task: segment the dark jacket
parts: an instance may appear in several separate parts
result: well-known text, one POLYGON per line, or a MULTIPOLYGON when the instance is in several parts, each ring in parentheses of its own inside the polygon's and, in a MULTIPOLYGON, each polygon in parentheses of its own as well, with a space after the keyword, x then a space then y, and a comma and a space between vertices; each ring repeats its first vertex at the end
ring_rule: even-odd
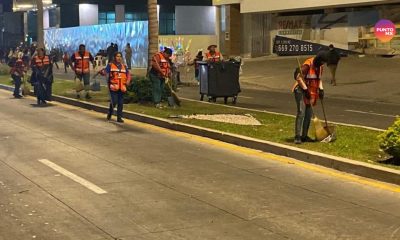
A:
POLYGON ((326 53, 327 66, 328 65, 337 65, 339 62, 341 57, 340 56, 339 52, 335 49, 331 50, 328 50, 326 53))

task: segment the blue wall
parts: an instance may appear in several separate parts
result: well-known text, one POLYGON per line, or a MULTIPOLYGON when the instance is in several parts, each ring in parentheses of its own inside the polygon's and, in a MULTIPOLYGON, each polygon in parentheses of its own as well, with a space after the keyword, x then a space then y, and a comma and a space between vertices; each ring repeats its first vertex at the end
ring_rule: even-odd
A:
POLYGON ((109 46, 111 42, 118 43, 119 51, 123 52, 124 48, 129 42, 133 51, 132 60, 132 67, 141 68, 147 67, 148 41, 148 21, 139 21, 137 22, 131 22, 111 24, 66 28, 45 30, 45 45, 47 50, 57 48, 70 54, 78 50, 79 44, 85 44, 87 50, 91 52, 93 56, 101 49, 105 49, 109 46))

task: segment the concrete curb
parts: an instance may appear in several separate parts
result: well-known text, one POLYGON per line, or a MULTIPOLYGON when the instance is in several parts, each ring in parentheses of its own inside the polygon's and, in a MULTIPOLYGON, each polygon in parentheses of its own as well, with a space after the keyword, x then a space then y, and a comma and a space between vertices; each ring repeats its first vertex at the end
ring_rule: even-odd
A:
MULTIPOLYGON (((136 121, 149 124, 168 129, 209 138, 240 146, 289 157, 306 162, 330 168, 344 172, 388 183, 400 185, 400 171, 375 165, 334 156, 298 148, 281 144, 223 132, 181 123, 137 113, 124 111, 124 117, 136 121)), ((87 102, 79 101, 70 98, 54 95, 52 100, 78 107, 103 113, 107 113, 108 109, 107 107, 87 102)), ((13 91, 13 87, 0 84, 0 89, 13 91)))

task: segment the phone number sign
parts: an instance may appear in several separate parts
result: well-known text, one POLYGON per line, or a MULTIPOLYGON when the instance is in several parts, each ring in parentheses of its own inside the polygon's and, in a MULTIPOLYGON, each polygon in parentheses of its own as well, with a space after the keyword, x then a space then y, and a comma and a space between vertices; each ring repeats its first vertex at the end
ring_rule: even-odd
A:
POLYGON ((275 38, 274 45, 274 53, 275 53, 280 56, 287 56, 308 55, 312 55, 316 54, 324 48, 324 46, 319 44, 316 44, 304 41, 288 38, 280 36, 276 36, 275 38))

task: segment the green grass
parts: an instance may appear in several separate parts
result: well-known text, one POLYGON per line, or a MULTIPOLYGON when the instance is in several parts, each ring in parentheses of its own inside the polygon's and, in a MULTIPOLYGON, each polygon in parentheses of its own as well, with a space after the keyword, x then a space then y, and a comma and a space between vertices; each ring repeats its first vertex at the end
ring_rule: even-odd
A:
MULTIPOLYGON (((247 110, 237 109, 222 105, 216 104, 208 104, 199 102, 187 101, 183 101, 181 108, 168 108, 160 109, 154 108, 153 104, 129 104, 125 105, 125 110, 131 111, 161 118, 167 118, 171 120, 226 132, 274 142, 332 155, 351 159, 366 162, 382 165, 377 162, 389 158, 379 148, 377 137, 379 132, 367 129, 343 126, 337 126, 337 130, 338 140, 332 143, 307 143, 300 145, 293 145, 293 138, 294 118, 290 117, 247 110), (263 124, 260 126, 243 126, 232 124, 190 119, 168 118, 172 115, 190 115, 192 114, 250 114, 259 120, 263 124)), ((74 84, 72 81, 56 80, 53 86, 53 90, 54 94, 70 97, 75 97, 74 84)), ((104 105, 108 105, 108 96, 107 89, 103 88, 101 92, 92 92, 93 98, 90 102, 93 102, 104 105)), ((0 76, 0 83, 11 84, 7 77, 0 76)), ((385 165, 393 168, 400 169, 398 166, 385 165)))

